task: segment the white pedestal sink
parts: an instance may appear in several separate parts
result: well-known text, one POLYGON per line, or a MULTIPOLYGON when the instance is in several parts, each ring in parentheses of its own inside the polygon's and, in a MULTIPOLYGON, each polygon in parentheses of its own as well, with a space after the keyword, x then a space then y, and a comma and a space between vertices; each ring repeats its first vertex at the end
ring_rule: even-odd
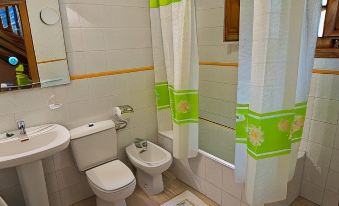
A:
POLYGON ((58 152, 64 149, 69 145, 70 139, 69 131, 63 126, 55 124, 50 124, 26 129, 28 135, 24 136, 20 135, 18 130, 10 133, 14 136, 6 138, 6 134, 0 134, 0 169, 12 167, 16 167, 25 200, 26 206, 49 206, 46 184, 41 160, 58 152))

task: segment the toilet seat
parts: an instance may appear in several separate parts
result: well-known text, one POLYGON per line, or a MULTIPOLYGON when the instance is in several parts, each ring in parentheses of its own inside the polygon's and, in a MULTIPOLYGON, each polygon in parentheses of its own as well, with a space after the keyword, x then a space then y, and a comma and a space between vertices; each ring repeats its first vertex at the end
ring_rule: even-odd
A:
POLYGON ((86 171, 86 175, 90 186, 95 194, 102 199, 109 202, 113 201, 122 200, 126 198, 132 194, 135 188, 136 184, 136 180, 133 174, 129 168, 125 164, 118 160, 115 160, 86 171))
POLYGON ((133 182, 135 178, 133 174, 129 168, 123 163, 119 160, 115 160, 91 169, 85 172, 89 180, 97 187, 103 190, 104 191, 114 191, 124 187, 128 185, 133 182))

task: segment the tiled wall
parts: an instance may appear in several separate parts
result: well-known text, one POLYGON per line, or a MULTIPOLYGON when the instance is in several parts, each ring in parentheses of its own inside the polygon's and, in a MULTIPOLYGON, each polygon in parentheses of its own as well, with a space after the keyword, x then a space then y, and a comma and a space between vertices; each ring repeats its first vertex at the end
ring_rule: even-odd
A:
MULTIPOLYGON (((155 99, 153 90, 154 84, 154 75, 153 71, 140 72, 72 81, 69 85, 43 89, 36 89, 4 93, 0 93, 0 132, 8 131, 16 129, 16 121, 25 120, 27 126, 37 125, 45 123, 59 123, 70 129, 85 123, 112 118, 112 107, 117 105, 128 104, 134 107, 135 113, 128 116, 130 123, 128 127, 118 133, 119 157, 124 160, 124 147, 132 142, 135 137, 148 138, 155 141, 157 134, 155 99), (48 107, 48 99, 53 93, 56 97, 57 102, 63 104, 62 108, 52 111, 48 107)), ((66 46, 71 75, 82 74, 128 68, 149 66, 153 65, 149 21, 148 0, 99 0, 95 1, 87 0, 60 0, 63 24, 65 32, 66 46)), ((43 161, 50 200, 52 206, 66 206, 85 198, 93 194, 88 185, 85 176, 77 171, 69 148, 43 161)), ((23 206, 24 203, 15 168, 0 170, 0 195, 7 201, 10 206, 23 206)))
MULTIPOLYGON (((200 82, 199 87, 200 91, 199 95, 200 107, 200 117, 233 128, 235 127, 235 112, 236 100, 237 78, 237 71, 236 67, 200 65, 200 82)), ((224 30, 224 0, 215 0, 211 1, 201 0, 196 0, 196 8, 199 57, 200 61, 227 63, 233 62, 237 62, 238 56, 238 42, 225 43, 223 40, 224 30)), ((234 138, 233 131, 217 125, 213 125, 205 120, 200 120, 199 137, 199 148, 232 163, 234 162, 234 138)))
MULTIPOLYGON (((169 171, 174 173, 177 178, 204 194, 222 206, 247 206, 243 190, 245 186, 235 183, 234 169, 226 166, 213 159, 207 154, 200 152, 196 158, 192 158, 188 160, 174 160, 173 164, 169 171)), ((266 206, 288 206, 295 198, 299 196, 300 186, 302 179, 304 157, 302 155, 297 162, 296 172, 293 179, 289 182, 287 200, 276 203, 269 204, 266 206)), ((172 139, 160 135, 159 140, 159 144, 169 151, 172 151, 172 139)))
POLYGON ((223 62, 237 62, 238 58, 238 42, 225 43, 223 40, 224 28, 224 0, 215 0, 211 1, 201 0, 196 0, 197 31, 198 35, 198 41, 199 55, 200 61, 223 62))
MULTIPOLYGON (((320 205, 327 206, 337 206, 339 201, 339 123, 339 76, 332 74, 313 74, 311 89, 309 97, 308 106, 307 118, 305 123, 305 127, 301 149, 302 150, 306 151, 307 155, 304 167, 304 175, 301 193, 302 196, 320 205)), ((315 63, 315 68, 335 70, 338 70, 339 61, 337 60, 325 59, 321 60, 317 59, 315 63)))

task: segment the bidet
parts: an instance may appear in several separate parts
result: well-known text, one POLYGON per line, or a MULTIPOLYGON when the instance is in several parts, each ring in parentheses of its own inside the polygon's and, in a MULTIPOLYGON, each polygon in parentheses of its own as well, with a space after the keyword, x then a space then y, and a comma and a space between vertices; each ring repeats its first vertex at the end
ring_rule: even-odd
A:
POLYGON ((137 181, 139 186, 147 193, 151 195, 158 194, 162 192, 164 188, 163 184, 162 173, 167 170, 170 166, 172 162, 172 157, 170 153, 164 149, 157 145, 149 141, 141 139, 137 139, 137 142, 127 147, 126 150, 127 155, 132 164, 137 168, 137 181), (145 148, 146 145, 147 151, 145 148))

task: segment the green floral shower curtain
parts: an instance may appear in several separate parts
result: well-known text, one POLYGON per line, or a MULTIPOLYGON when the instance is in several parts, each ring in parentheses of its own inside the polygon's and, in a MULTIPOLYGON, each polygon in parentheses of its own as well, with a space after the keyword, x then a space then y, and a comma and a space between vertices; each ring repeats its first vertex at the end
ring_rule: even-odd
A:
POLYGON ((156 82, 155 87, 159 124, 159 131, 164 127, 168 130, 173 130, 173 156, 179 159, 183 159, 196 156, 198 151, 198 105, 199 63, 197 41, 195 11, 194 0, 150 0, 150 7, 152 35, 152 40, 155 77, 156 82), (166 126, 162 126, 170 114, 172 122, 166 126))
POLYGON ((279 4, 271 4, 265 1, 242 0, 241 16, 242 20, 240 26, 240 55, 238 75, 238 84, 236 138, 236 155, 235 162, 237 182, 245 183, 246 200, 250 206, 262 206, 267 203, 285 200, 287 193, 287 183, 293 177, 303 130, 306 112, 308 95, 312 73, 320 10, 320 0, 302 0, 298 1, 290 0, 279 1, 279 4))

